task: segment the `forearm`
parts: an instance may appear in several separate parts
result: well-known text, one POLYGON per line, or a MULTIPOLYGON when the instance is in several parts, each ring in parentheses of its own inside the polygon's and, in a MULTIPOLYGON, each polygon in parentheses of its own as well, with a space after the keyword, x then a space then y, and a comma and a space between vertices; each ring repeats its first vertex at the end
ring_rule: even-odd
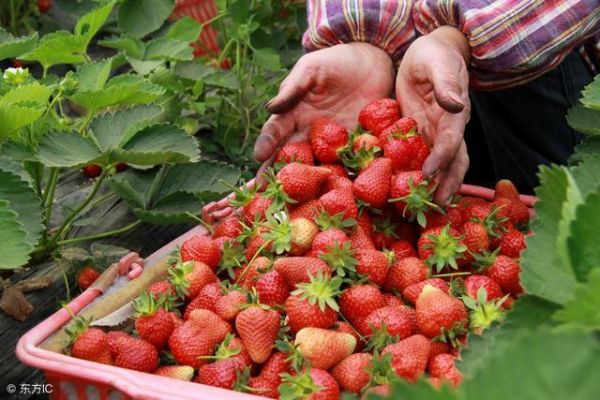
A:
POLYGON ((469 66, 472 88, 491 89, 513 86, 533 79, 558 65, 570 50, 579 45, 586 39, 597 33, 600 27, 600 7, 597 0, 563 1, 521 1, 517 2, 486 0, 415 0, 413 11, 413 20, 417 31, 423 34, 429 33, 444 25, 453 26, 462 32, 468 42, 471 58, 469 66))
POLYGON ((383 50, 391 57, 394 62, 398 62, 408 46, 414 40, 415 34, 411 13, 414 0, 327 0, 308 0, 308 28, 303 37, 303 45, 307 51, 328 47, 341 43, 364 42, 375 46, 383 50))

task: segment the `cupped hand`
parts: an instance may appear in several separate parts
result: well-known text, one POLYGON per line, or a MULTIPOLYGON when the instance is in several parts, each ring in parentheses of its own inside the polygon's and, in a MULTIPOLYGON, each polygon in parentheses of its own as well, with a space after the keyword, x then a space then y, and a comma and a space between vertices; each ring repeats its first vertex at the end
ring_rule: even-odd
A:
POLYGON ((463 138, 465 126, 470 116, 470 104, 468 92, 469 78, 466 64, 469 58, 469 49, 467 41, 460 31, 451 27, 444 26, 414 41, 406 52, 400 65, 396 81, 396 95, 401 105, 403 115, 412 117, 417 121, 420 131, 432 147, 430 155, 424 163, 423 170, 424 177, 433 178, 438 185, 435 197, 436 204, 443 205, 458 191, 468 168, 469 162, 466 145, 463 138))
POLYGON ((266 107, 273 114, 264 125, 255 145, 254 155, 257 160, 268 165, 278 148, 288 142, 307 141, 311 122, 320 117, 330 117, 350 130, 355 127, 360 110, 369 102, 374 99, 389 97, 392 92, 394 83, 394 67, 390 57, 382 50, 365 42, 338 45, 303 55, 281 85, 278 95, 269 102, 266 107))

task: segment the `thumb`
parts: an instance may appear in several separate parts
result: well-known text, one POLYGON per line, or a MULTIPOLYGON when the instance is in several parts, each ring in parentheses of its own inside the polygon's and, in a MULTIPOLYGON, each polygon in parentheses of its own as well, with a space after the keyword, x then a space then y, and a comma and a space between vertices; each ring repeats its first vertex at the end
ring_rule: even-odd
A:
POLYGON ((440 107, 449 112, 454 113, 460 113, 465 107, 463 96, 468 93, 468 76, 466 73, 466 67, 461 57, 457 58, 451 57, 451 60, 446 59, 444 63, 434 63, 430 64, 429 69, 430 79, 433 85, 435 98, 440 107))
POLYGON ((279 114, 288 111, 298 103, 312 87, 313 78, 312 69, 307 66, 305 61, 301 58, 296 64, 290 73, 280 85, 279 93, 267 103, 266 107, 268 111, 274 114, 279 114))

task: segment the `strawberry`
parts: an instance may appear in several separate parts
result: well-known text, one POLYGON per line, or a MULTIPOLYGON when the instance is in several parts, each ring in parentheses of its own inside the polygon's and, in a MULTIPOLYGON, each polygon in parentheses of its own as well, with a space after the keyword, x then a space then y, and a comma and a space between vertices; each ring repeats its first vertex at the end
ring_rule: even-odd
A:
POLYGON ((519 258, 521 253, 526 247, 525 239, 525 235, 521 232, 515 229, 511 229, 503 235, 500 240, 500 254, 513 258, 519 258))
POLYGON ((377 335, 378 330, 383 331, 385 336, 396 336, 401 339, 405 339, 413 334, 415 330, 415 311, 408 307, 403 307, 385 306, 374 311, 365 319, 365 324, 368 328, 366 335, 377 335))
POLYGON ((514 200, 511 205, 509 218, 511 222, 515 225, 520 225, 526 223, 529 219, 529 209, 524 203, 519 200, 514 200))
POLYGON ((43 14, 44 13, 48 12, 52 7, 52 0, 37 0, 37 3, 38 11, 43 14))
POLYGON ((394 135, 400 136, 413 134, 417 132, 417 122, 413 118, 407 117, 402 117, 386 128, 379 136, 383 143, 394 139, 394 135))
POLYGON ((292 290, 296 289, 296 285, 302 282, 310 282, 309 275, 315 276, 320 272, 329 275, 331 274, 331 269, 326 262, 318 258, 306 257, 283 257, 276 259, 273 265, 274 269, 281 274, 289 289, 292 290))
POLYGON ((399 103, 393 99, 376 99, 367 104, 360 112, 358 117, 359 123, 363 129, 367 130, 379 137, 385 129, 390 126, 401 117, 399 103))
POLYGON ((372 224, 373 230, 372 238, 375 245, 378 250, 389 249, 397 241, 399 237, 397 231, 399 225, 391 221, 390 217, 391 216, 387 215, 383 218, 376 218, 372 224))
POLYGON ((215 307, 216 303, 221 296, 221 288, 219 284, 215 282, 216 283, 210 283, 206 285, 201 289, 193 300, 187 304, 183 317, 184 321, 185 320, 189 319, 191 312, 197 309, 206 309, 211 311, 215 311, 215 307))
POLYGON ((466 277, 464 281, 464 285, 466 294, 473 299, 477 299, 477 294, 480 288, 483 288, 485 291, 487 296, 487 300, 494 300, 502 297, 503 295, 502 289, 499 284, 490 278, 486 276, 480 275, 471 275, 466 277))
POLYGON ((166 343, 170 335, 175 328, 173 319, 167 310, 162 307, 162 301, 158 301, 154 296, 147 293, 142 293, 133 303, 135 322, 135 328, 140 338, 144 339, 154 345, 157 349, 161 349, 166 343))
POLYGON ((255 232, 252 233, 246 245, 246 250, 244 254, 247 260, 252 260, 256 256, 259 251, 263 255, 265 251, 271 251, 273 246, 272 241, 268 241, 265 235, 269 231, 267 227, 263 226, 260 226, 256 229, 251 229, 255 232))
POLYGON ((383 285, 384 288, 389 291, 395 290, 401 293, 410 285, 423 281, 428 278, 429 269, 425 263, 420 259, 416 257, 407 257, 395 261, 390 268, 386 279, 383 285))
POLYGON ((180 253, 182 262, 191 261, 197 261, 207 264, 214 272, 221 258, 221 252, 210 237, 202 235, 196 235, 187 240, 181 245, 180 253))
POLYGON ((462 211, 457 207, 452 205, 447 207, 443 213, 436 209, 430 210, 426 213, 426 227, 420 227, 421 229, 428 228, 438 227, 442 227, 449 224, 453 229, 459 230, 463 224, 463 218, 462 211))
POLYGON ((448 334, 454 334, 462 332, 466 326, 467 322, 467 312, 465 306, 460 300, 433 286, 426 285, 423 289, 417 300, 415 305, 418 331, 430 338, 448 334))
POLYGON ((414 218, 421 227, 427 226, 427 214, 433 210, 441 212, 440 208, 432 202, 434 188, 428 181, 424 179, 421 171, 407 171, 398 173, 391 178, 390 200, 402 215, 404 217, 410 219, 414 218))
POLYGON ((191 261, 182 263, 169 270, 170 278, 171 282, 175 288, 179 297, 190 300, 196 297, 201 289, 208 284, 217 282, 218 279, 212 269, 204 263, 199 261, 191 261))
POLYGON ((302 255, 312 247, 313 241, 319 230, 316 224, 311 220, 304 218, 295 218, 290 220, 290 226, 291 230, 290 234, 291 238, 291 242, 290 255, 302 255))
POLYGON ((244 220, 248 223, 252 223, 256 221, 263 221, 273 203, 273 199, 267 196, 263 193, 258 193, 253 189, 241 189, 241 192, 234 191, 236 194, 236 198, 230 201, 231 205, 234 207, 241 207, 244 216, 244 220))
POLYGON ((443 381, 448 381, 452 386, 457 387, 459 386, 462 380, 462 373, 456 368, 454 360, 455 358, 450 354, 444 353, 446 354, 440 354, 430 359, 428 366, 428 370, 431 377, 438 378, 443 381))
POLYGON ((194 368, 189 366, 175 365, 168 365, 159 367, 156 371, 152 372, 155 375, 186 381, 191 381, 194 375, 194 368))
POLYGON ((277 399, 279 398, 279 392, 278 388, 281 383, 281 378, 271 378, 271 379, 259 376, 254 377, 250 377, 248 381, 249 392, 255 392, 263 397, 277 399))
POLYGON ((451 348, 449 344, 441 341, 436 340, 432 340, 431 342, 429 356, 429 360, 431 360, 435 357, 440 354, 445 354, 450 352, 451 348))
POLYGON ((304 218, 295 218, 290 221, 284 213, 279 213, 272 217, 269 215, 268 220, 269 224, 262 236, 264 240, 271 242, 271 248, 277 254, 281 254, 287 252, 291 255, 301 255, 307 252, 311 248, 313 241, 319 230, 316 224, 311 220, 304 218))
POLYGON ((159 357, 158 352, 154 346, 149 342, 143 339, 128 337, 121 337, 116 340, 116 346, 117 348, 115 360, 115 366, 143 372, 151 372, 157 369, 159 365, 159 357))
POLYGON ((467 221, 462 225, 462 233, 463 237, 462 242, 467 248, 465 254, 465 259, 470 261, 473 259, 472 254, 479 254, 489 249, 490 243, 490 239, 486 228, 482 224, 477 222, 467 221))
POLYGON ((352 149, 354 152, 358 152, 362 149, 370 150, 376 148, 381 148, 381 144, 380 139, 376 136, 372 135, 368 133, 363 133, 358 135, 353 139, 352 144, 352 149))
POLYGON ((127 164, 123 162, 120 162, 115 164, 115 169, 117 173, 123 172, 129 168, 128 164, 127 164))
POLYGON ((394 242, 391 246, 390 249, 394 254, 396 260, 399 260, 403 258, 410 257, 416 257, 418 256, 417 252, 411 242, 407 240, 402 239, 394 242))
POLYGON ((100 274, 97 270, 90 266, 85 266, 78 272, 76 280, 78 285, 83 291, 92 285, 100 275, 100 274))
POLYGON ((251 377, 249 381, 249 388, 258 389, 257 393, 264 397, 275 398, 279 398, 279 393, 278 388, 282 381, 281 375, 289 373, 290 369, 287 360, 288 355, 281 352, 274 352, 264 365, 257 377, 251 377))
POLYGON ((325 163, 320 165, 322 166, 320 167, 326 168, 331 171, 331 176, 336 176, 348 178, 348 173, 344 167, 345 166, 343 166, 339 164, 329 164, 325 163))
POLYGON ((71 351, 71 356, 78 358, 94 362, 111 365, 113 364, 107 334, 99 328, 89 328, 90 321, 79 318, 77 318, 72 329, 68 330, 69 340, 72 344, 71 351))
POLYGON ((358 217, 358 208, 354 199, 352 189, 335 189, 326 193, 319 199, 324 209, 328 214, 333 215, 341 214, 344 219, 352 219, 356 220, 358 217))
POLYGON ((233 321, 241 310, 243 304, 245 304, 247 300, 245 295, 241 291, 235 290, 231 290, 231 291, 222 296, 218 297, 214 305, 214 310, 216 314, 226 321, 233 321))
POLYGON ((289 214, 289 219, 291 220, 297 218, 303 218, 307 219, 311 221, 315 221, 317 217, 321 214, 322 210, 322 205, 318 199, 314 199, 307 202, 299 206, 293 210, 289 214))
POLYGON ((353 183, 353 191, 355 198, 376 208, 382 208, 386 203, 390 193, 390 182, 392 174, 392 165, 390 160, 386 158, 377 158, 369 166, 362 170, 353 183))
POLYGON ((280 305, 284 303, 288 297, 290 293, 286 284, 282 276, 277 271, 273 270, 260 275, 257 280, 255 286, 260 302, 263 304, 271 306, 280 305))
POLYGON ((352 186, 353 182, 348 178, 334 175, 330 175, 322 189, 325 194, 333 190, 338 189, 343 189, 352 191, 352 186))
POLYGON ((108 347, 109 349, 110 354, 113 359, 116 357, 117 351, 116 340, 121 337, 129 337, 129 336, 126 332, 120 331, 111 331, 106 334, 108 347))
POLYGON ((340 154, 348 144, 348 132, 345 127, 327 118, 320 118, 312 122, 309 134, 311 148, 314 155, 321 163, 333 163, 338 160, 340 154))
POLYGON ((385 306, 385 299, 380 291, 377 287, 370 285, 357 285, 345 289, 339 299, 340 311, 359 331, 363 330, 358 328, 364 323, 364 319, 372 312, 377 309, 385 306))
POLYGON ((492 211, 492 203, 476 203, 469 206, 462 210, 463 221, 467 221, 471 220, 476 221, 483 221, 488 218, 492 211))
POLYGON ((234 238, 240 235, 243 231, 243 227, 239 219, 235 216, 230 216, 218 223, 215 227, 212 235, 213 239, 221 237, 230 237, 234 238))
POLYGON ((430 285, 438 288, 446 293, 448 293, 450 289, 447 283, 443 279, 439 278, 430 278, 410 285, 405 288, 402 293, 403 297, 408 301, 413 304, 415 304, 423 289, 426 285, 430 285))
POLYGON ((315 253, 318 256, 329 251, 329 249, 335 246, 343 245, 344 243, 349 242, 349 238, 343 230, 338 228, 329 228, 317 234, 314 239, 311 248, 315 253))
POLYGON ((364 395, 361 399, 369 398, 367 397, 363 397, 369 395, 374 394, 381 397, 387 397, 390 395, 391 391, 389 384, 382 384, 384 385, 379 385, 371 387, 366 390, 364 395))
POLYGON ((287 372, 290 370, 289 364, 287 360, 288 354, 277 351, 275 351, 265 363, 262 368, 259 375, 263 377, 271 377, 275 376, 280 377, 280 374, 287 372))
POLYGON ((506 179, 500 179, 496 184, 494 195, 494 199, 501 198, 501 197, 510 199, 511 200, 519 200, 519 194, 515 186, 510 180, 506 179))
POLYGON ((253 362, 261 364, 266 361, 271 354, 273 345, 277 337, 280 323, 280 316, 276 311, 269 309, 264 309, 258 305, 253 305, 240 312, 236 318, 236 328, 253 362))
POLYGON ((214 356, 206 357, 208 359, 213 359, 217 361, 209 364, 202 365, 199 370, 199 374, 195 381, 202 384, 229 389, 233 389, 240 373, 246 368, 251 366, 252 361, 242 342, 239 338, 234 338, 230 333, 219 346, 214 356))
POLYGON ((335 378, 326 371, 319 368, 310 368, 299 373, 283 374, 282 384, 279 388, 280 400, 287 400, 304 399, 309 400, 339 400, 340 392, 339 386, 335 378))
POLYGON ((371 236, 369 232, 364 229, 362 225, 357 225, 354 229, 349 238, 351 243, 351 247, 356 250, 357 249, 370 249, 374 250, 376 249, 371 236))
POLYGON ((167 296, 175 296, 176 292, 174 286, 167 280, 161 280, 163 281, 158 281, 151 284, 147 292, 152 295, 158 298, 160 295, 167 296))
POLYGON ((389 293, 383 293, 384 299, 385 297, 385 302, 386 306, 396 306, 394 307, 404 306, 404 304, 400 296, 396 296, 395 294, 389 293))
POLYGON ((439 273, 444 267, 450 267, 454 269, 458 268, 457 260, 463 259, 463 254, 467 249, 463 242, 459 232, 448 226, 427 229, 423 232, 418 241, 418 253, 420 258, 433 268, 434 266, 439 273))
POLYGON ((496 255, 493 253, 485 264, 488 267, 484 270, 484 274, 496 282, 501 288, 504 293, 510 293, 514 295, 522 294, 523 290, 521 286, 519 276, 521 272, 521 268, 519 264, 515 259, 502 255, 496 255))
POLYGON ((342 390, 358 394, 367 386, 370 380, 370 376, 366 369, 371 365, 372 355, 368 353, 356 353, 350 355, 341 361, 332 369, 331 373, 338 383, 342 390))
POLYGON ((89 178, 95 178, 101 175, 102 171, 102 167, 96 164, 90 164, 83 167, 83 173, 89 178))
POLYGON ((367 276, 370 281, 374 284, 380 286, 386 281, 390 261, 387 255, 380 251, 372 249, 357 249, 354 254, 357 262, 355 269, 358 274, 367 276))
POLYGON ((243 288, 248 290, 256 286, 256 282, 260 274, 270 269, 272 263, 270 259, 266 257, 256 257, 249 265, 244 268, 238 271, 242 272, 237 276, 236 283, 238 284, 243 288))
POLYGON ((218 344, 224 340, 227 334, 231 332, 231 327, 217 315, 207 310, 196 310, 191 313, 190 319, 175 329, 169 338, 168 345, 174 358, 179 364, 191 366, 197 368, 209 362, 205 359, 199 357, 212 355, 218 344), (201 318, 206 319, 203 322, 201 318))
POLYGON ((293 200, 299 203, 304 203, 317 197, 320 191, 321 187, 332 172, 326 168, 295 163, 290 163, 285 166, 276 174, 282 191, 293 200))
POLYGON ((329 328, 333 330, 350 334, 356 338, 357 344, 355 349, 355 353, 361 351, 363 347, 363 342, 359 334, 349 323, 342 321, 337 321, 329 328))
POLYGON ((411 382, 415 382, 418 378, 424 374, 427 365, 430 348, 430 341, 424 336, 419 334, 415 334, 394 344, 390 344, 384 348, 382 354, 392 354, 391 365, 397 375, 411 382))
POLYGON ((399 172, 421 170, 426 159, 430 153, 429 147, 423 138, 414 130, 404 133, 398 130, 395 124, 383 132, 383 136, 387 139, 383 147, 384 156, 390 159, 392 163, 392 167, 395 172, 399 172))
POLYGON ((311 327, 306 327, 297 332, 294 343, 299 353, 310 362, 314 368, 328 369, 335 365, 348 356, 353 353, 356 345, 356 340, 354 336, 350 334, 321 328, 311 327))
POLYGON ((285 163, 296 162, 309 165, 314 165, 314 161, 311 146, 308 142, 298 142, 296 143, 289 143, 285 144, 280 148, 276 154, 274 159, 275 163, 285 163))
POLYGON ((330 328, 336 321, 339 308, 336 302, 335 297, 341 293, 339 289, 342 283, 341 278, 337 277, 333 278, 320 272, 315 276, 309 275, 310 282, 306 283, 298 283, 297 287, 287 299, 285 303, 289 326, 294 333, 299 331, 303 328, 307 327, 330 328))

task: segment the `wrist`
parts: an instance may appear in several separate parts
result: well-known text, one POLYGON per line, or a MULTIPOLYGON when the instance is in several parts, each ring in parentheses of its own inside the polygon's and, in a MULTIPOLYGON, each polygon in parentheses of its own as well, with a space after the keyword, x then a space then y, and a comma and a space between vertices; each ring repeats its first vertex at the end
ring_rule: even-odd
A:
POLYGON ((469 44, 467 39, 463 33, 458 29, 454 27, 450 26, 441 26, 434 30, 430 34, 451 48, 459 53, 467 65, 469 64, 471 55, 469 44))
POLYGON ((361 42, 353 42, 346 45, 350 46, 355 49, 362 54, 362 57, 367 60, 374 62, 378 66, 378 70, 387 71, 392 76, 392 80, 395 76, 395 68, 394 63, 391 57, 382 49, 376 46, 369 43, 361 42))

